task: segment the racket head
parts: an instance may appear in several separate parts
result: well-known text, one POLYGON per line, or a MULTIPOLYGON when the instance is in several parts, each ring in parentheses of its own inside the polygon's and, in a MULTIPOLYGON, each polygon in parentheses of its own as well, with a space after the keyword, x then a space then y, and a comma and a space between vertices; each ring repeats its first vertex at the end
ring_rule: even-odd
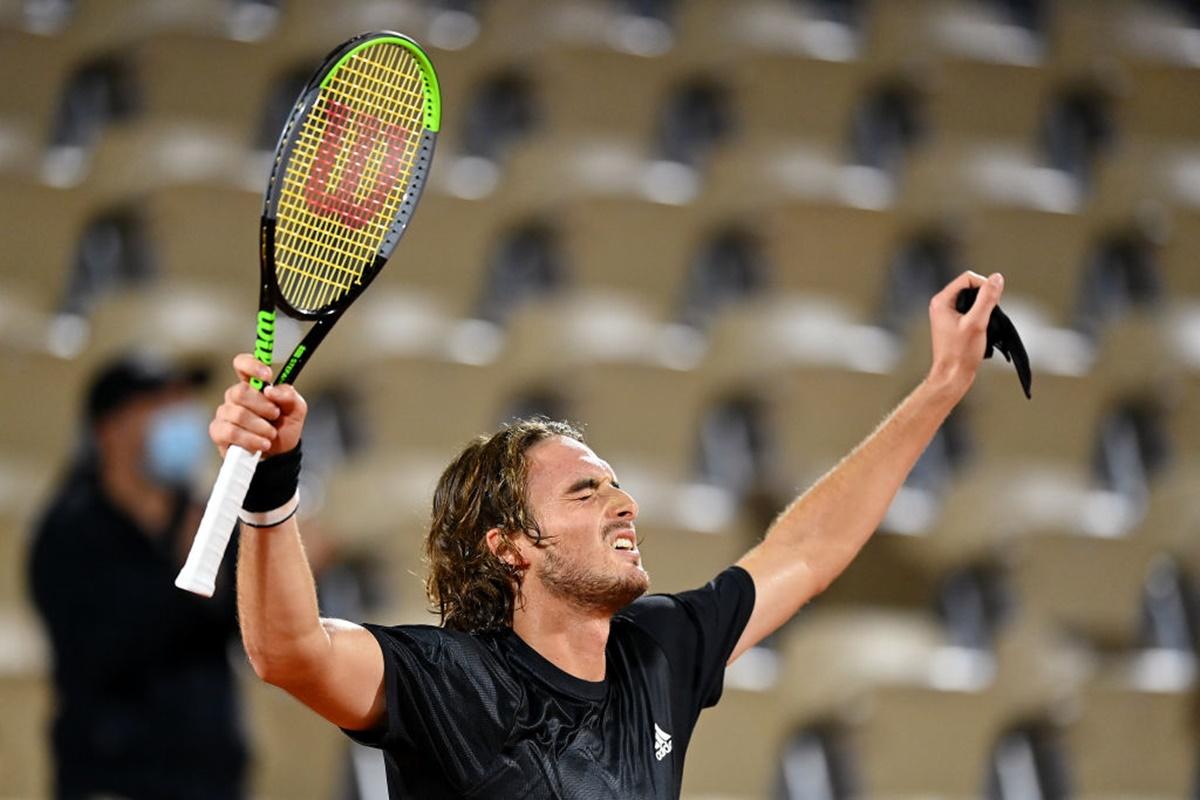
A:
POLYGON ((440 125, 441 99, 437 76, 427 55, 413 39, 389 30, 360 34, 331 51, 297 98, 279 140, 265 197, 260 245, 264 292, 269 293, 274 306, 299 319, 316 320, 339 313, 356 298, 382 268, 407 227, 425 185, 440 125))

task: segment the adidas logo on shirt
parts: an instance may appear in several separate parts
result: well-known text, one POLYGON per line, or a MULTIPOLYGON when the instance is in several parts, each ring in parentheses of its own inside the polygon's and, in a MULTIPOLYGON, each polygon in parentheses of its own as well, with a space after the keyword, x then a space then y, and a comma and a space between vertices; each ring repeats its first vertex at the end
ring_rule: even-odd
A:
POLYGON ((664 759, 672 750, 673 746, 671 735, 664 731, 655 722, 655 751, 656 759, 660 761, 664 759))

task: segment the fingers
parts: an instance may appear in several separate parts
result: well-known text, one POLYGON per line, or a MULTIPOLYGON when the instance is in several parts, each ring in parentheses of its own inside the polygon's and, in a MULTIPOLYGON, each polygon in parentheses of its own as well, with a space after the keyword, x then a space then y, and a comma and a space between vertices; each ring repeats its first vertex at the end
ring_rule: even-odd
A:
POLYGON ((964 289, 980 287, 987 283, 987 278, 981 274, 968 270, 958 276, 931 299, 931 308, 937 309, 954 308, 957 295, 964 289))
POLYGON ((278 405, 262 393, 255 390, 246 383, 242 382, 229 387, 225 393, 225 404, 221 407, 230 406, 241 407, 266 420, 273 421, 279 418, 281 410, 278 405))
POLYGON ((981 287, 973 305, 964 316, 968 324, 985 328, 990 318, 992 311, 999 302, 1003 289, 1004 283, 1003 276, 999 273, 993 273, 984 283, 981 287))
POLYGON ((264 366, 253 360, 253 356, 239 356, 235 361, 235 366, 243 380, 229 387, 225 392, 224 401, 218 408, 209 428, 209 436, 222 450, 229 445, 237 445, 251 452, 266 452, 279 435, 274 423, 282 416, 281 409, 272 401, 246 383, 247 373, 256 373, 256 366, 264 366), (248 364, 246 358, 252 359, 248 364))
POLYGON ((265 399, 275 405, 284 416, 304 415, 307 409, 306 402, 293 386, 285 384, 268 386, 264 390, 265 399))
POLYGON ((270 367, 260 362, 252 354, 244 353, 236 356, 232 363, 240 381, 247 382, 253 377, 265 381, 270 381, 273 376, 270 367))
POLYGON ((231 404, 224 404, 219 407, 215 416, 216 419, 225 421, 248 432, 270 440, 276 437, 276 429, 270 421, 243 406, 231 404))
POLYGON ((271 442, 268 438, 258 435, 238 426, 232 422, 219 416, 212 420, 209 427, 209 433, 210 437, 223 453, 228 446, 237 445, 250 452, 265 452, 270 449, 271 442))

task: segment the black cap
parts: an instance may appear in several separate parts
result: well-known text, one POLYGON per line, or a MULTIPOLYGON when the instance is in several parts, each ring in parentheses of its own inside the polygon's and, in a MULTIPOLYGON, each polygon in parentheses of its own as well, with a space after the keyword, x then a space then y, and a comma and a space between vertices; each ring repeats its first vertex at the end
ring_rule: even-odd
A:
POLYGON ((117 358, 97 372, 88 391, 85 410, 88 422, 93 424, 137 398, 173 387, 184 388, 196 387, 208 382, 209 369, 196 365, 180 365, 163 358, 145 354, 132 354, 117 358))

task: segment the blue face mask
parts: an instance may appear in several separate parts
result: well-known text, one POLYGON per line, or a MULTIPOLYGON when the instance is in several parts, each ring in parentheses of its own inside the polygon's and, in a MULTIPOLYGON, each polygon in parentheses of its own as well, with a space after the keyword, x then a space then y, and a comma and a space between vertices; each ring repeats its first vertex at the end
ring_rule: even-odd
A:
POLYGON ((206 418, 198 405, 187 403, 174 403, 157 410, 150 419, 145 436, 144 466, 147 476, 156 482, 169 485, 186 485, 192 481, 202 464, 207 451, 206 418))

